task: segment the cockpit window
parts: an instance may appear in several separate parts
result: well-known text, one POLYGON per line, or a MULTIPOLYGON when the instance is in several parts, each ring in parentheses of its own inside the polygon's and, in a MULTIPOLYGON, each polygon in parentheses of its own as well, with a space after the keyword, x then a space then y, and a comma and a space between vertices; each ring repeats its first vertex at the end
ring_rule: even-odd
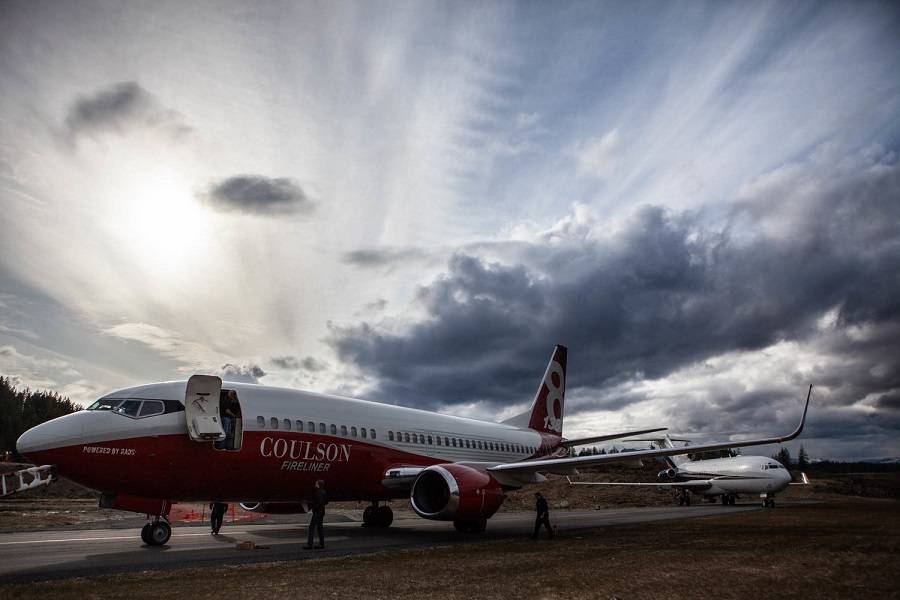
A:
POLYGON ((139 418, 185 411, 184 405, 176 400, 150 399, 145 400, 120 398, 101 398, 89 406, 86 410, 93 411, 111 411, 135 418, 139 418))
POLYGON ((138 414, 139 417, 144 417, 163 414, 164 410, 164 405, 162 401, 156 400, 144 400, 138 414))
POLYGON ((89 406, 86 410, 111 410, 115 408, 122 402, 122 398, 101 398, 89 406))
POLYGON ((115 410, 117 413, 132 417, 137 417, 141 402, 140 400, 124 400, 115 410))

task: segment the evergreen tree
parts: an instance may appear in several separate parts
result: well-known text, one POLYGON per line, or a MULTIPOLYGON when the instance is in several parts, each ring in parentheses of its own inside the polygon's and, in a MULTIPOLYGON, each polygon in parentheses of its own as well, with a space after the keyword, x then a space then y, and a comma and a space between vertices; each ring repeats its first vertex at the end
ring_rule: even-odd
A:
POLYGON ((804 468, 809 466, 809 457, 802 444, 799 449, 798 460, 798 468, 804 468))
POLYGON ((789 469, 791 465, 791 455, 788 449, 782 446, 778 452, 772 456, 773 459, 781 463, 785 468, 789 469))
POLYGON ((0 453, 10 451, 15 455, 15 444, 18 437, 28 429, 51 419, 80 410, 80 406, 54 392, 46 391, 32 391, 27 388, 17 389, 9 377, 0 377, 0 453))

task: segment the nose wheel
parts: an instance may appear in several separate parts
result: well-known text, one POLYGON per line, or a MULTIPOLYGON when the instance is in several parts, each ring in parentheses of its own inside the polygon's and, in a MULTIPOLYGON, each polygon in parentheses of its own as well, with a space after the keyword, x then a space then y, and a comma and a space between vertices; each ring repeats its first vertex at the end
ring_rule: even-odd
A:
POLYGON ((141 538, 143 542, 149 546, 160 546, 166 544, 169 540, 171 536, 171 527, 167 521, 156 517, 155 520, 144 525, 141 531, 141 538))

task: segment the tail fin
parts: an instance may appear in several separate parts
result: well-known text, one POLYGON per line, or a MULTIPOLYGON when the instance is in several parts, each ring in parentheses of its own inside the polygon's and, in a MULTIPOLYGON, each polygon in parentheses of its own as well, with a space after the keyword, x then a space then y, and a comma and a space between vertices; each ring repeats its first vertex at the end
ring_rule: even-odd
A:
MULTIPOLYGON (((690 458, 686 455, 680 455, 668 456, 664 459, 669 466, 676 468, 683 464, 690 462, 690 458)), ((661 439, 662 447, 667 448, 674 448, 676 447, 669 435, 666 435, 661 439)), ((680 441, 687 441, 685 440, 677 440, 680 441)))
POLYGON ((532 405, 528 427, 539 432, 561 435, 563 424, 565 387, 567 356, 567 347, 560 345, 556 345, 536 394, 532 405))

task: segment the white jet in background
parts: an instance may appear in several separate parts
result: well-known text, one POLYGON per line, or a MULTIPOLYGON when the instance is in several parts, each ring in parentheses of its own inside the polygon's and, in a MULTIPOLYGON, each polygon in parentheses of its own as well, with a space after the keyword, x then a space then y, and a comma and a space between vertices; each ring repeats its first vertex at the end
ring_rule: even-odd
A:
MULTIPOLYGON (((685 454, 663 457, 669 467, 657 475, 670 481, 653 483, 647 482, 574 482, 569 479, 570 485, 626 486, 680 489, 679 504, 689 506, 691 502, 691 492, 715 501, 716 497, 721 497, 722 504, 730 505, 735 503, 736 498, 743 494, 752 495, 758 494, 764 507, 773 508, 775 504, 775 495, 791 485, 808 485, 809 481, 805 473, 801 473, 801 482, 793 483, 789 471, 777 460, 763 456, 739 456, 702 460, 690 460, 687 454, 696 451, 687 445, 685 454)), ((662 438, 650 440, 667 449, 676 448, 674 441, 684 442, 688 440, 674 440, 667 435, 662 438)), ((810 386, 807 401, 807 407, 812 387, 810 386)))

